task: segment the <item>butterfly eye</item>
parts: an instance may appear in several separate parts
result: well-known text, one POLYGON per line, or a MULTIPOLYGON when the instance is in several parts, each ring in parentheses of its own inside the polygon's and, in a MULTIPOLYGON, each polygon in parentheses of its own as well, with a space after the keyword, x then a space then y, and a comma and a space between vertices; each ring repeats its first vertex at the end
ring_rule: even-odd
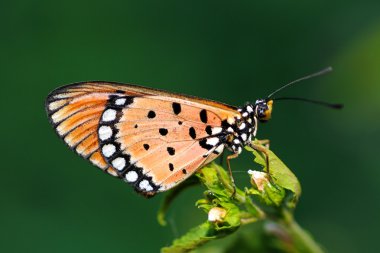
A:
POLYGON ((273 100, 268 100, 270 101, 266 101, 256 104, 256 111, 257 117, 261 122, 265 122, 269 120, 271 117, 273 105, 273 100))

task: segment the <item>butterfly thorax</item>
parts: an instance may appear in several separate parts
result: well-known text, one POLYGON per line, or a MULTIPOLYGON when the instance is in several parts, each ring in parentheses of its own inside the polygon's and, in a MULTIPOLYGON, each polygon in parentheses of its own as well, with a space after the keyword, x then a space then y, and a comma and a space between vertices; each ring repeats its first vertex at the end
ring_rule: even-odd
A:
POLYGON ((237 109, 240 114, 239 117, 229 118, 223 122, 223 127, 226 133, 225 146, 230 150, 235 153, 240 154, 244 146, 248 145, 251 141, 252 137, 256 135, 257 124, 257 120, 255 116, 254 106, 250 104, 247 104, 237 109))

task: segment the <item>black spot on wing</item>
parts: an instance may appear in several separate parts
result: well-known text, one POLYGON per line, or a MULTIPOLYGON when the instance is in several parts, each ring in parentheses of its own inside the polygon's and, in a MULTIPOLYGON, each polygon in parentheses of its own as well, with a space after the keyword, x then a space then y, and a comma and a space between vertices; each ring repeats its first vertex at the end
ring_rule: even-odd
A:
POLYGON ((116 93, 121 94, 125 94, 126 92, 122 90, 116 90, 116 93))
POLYGON ((172 106, 173 110, 173 111, 177 116, 181 111, 181 105, 179 103, 173 102, 172 106))
POLYGON ((149 111, 147 115, 147 117, 151 119, 156 117, 156 113, 153 111, 149 111))
POLYGON ((174 170, 174 165, 171 163, 169 163, 169 170, 172 171, 174 170))
POLYGON ((193 140, 194 139, 196 138, 196 132, 194 128, 195 127, 191 127, 190 129, 189 127, 189 134, 193 140))
POLYGON ((231 127, 231 123, 230 125, 227 120, 223 120, 221 125, 223 129, 228 129, 226 128, 231 127))
POLYGON ((207 111, 204 109, 203 108, 200 112, 200 118, 203 123, 207 123, 207 111))
POLYGON ((175 155, 175 149, 172 147, 167 147, 167 150, 168 154, 172 156, 175 155))
POLYGON ((209 150, 213 148, 215 146, 208 144, 207 143, 207 139, 203 139, 199 141, 200 146, 205 149, 209 150))
POLYGON ((209 124, 205 129, 205 130, 208 135, 212 135, 212 128, 209 124))
POLYGON ((149 150, 150 147, 149 144, 143 144, 143 146, 145 150, 149 150))
POLYGON ((135 97, 128 96, 124 97, 126 98, 126 101, 124 105, 125 106, 129 105, 133 103, 133 98, 135 97))
POLYGON ((160 128, 159 131, 159 132, 162 136, 166 136, 168 134, 168 130, 164 128, 160 128))

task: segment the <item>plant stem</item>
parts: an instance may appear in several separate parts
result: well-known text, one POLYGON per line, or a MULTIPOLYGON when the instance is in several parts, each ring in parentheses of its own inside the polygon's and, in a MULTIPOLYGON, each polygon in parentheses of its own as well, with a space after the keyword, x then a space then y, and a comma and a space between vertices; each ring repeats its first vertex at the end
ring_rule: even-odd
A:
POLYGON ((292 214, 288 211, 284 211, 284 214, 285 228, 292 239, 293 243, 293 245, 299 252, 312 253, 322 253, 324 252, 318 243, 314 240, 310 234, 301 227, 298 224, 293 218, 292 214))
POLYGON ((294 221, 293 222, 289 224, 288 228, 291 235, 298 249, 302 250, 301 252, 319 253, 323 253, 324 252, 321 248, 314 240, 308 232, 303 229, 294 221))

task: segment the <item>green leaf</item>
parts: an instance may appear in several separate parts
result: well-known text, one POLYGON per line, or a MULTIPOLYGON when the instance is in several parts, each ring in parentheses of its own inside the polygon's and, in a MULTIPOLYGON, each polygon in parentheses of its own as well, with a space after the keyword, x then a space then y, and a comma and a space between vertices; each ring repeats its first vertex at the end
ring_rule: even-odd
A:
MULTIPOLYGON (((218 221, 212 222, 208 221, 190 230, 189 232, 178 239, 174 240, 172 245, 162 249, 162 253, 183 252, 188 252, 211 240, 223 237, 232 233, 240 227, 241 213, 235 199, 231 197, 233 190, 229 176, 223 168, 213 163, 206 166, 196 173, 196 175, 207 189, 205 192, 205 198, 201 199, 196 202, 196 206, 208 214, 212 208, 216 208, 224 211, 224 215, 218 221)), ((240 189, 238 194, 244 194, 240 189)))
POLYGON ((166 253, 173 253, 188 252, 200 246, 209 241, 226 236, 232 233, 239 228, 240 224, 240 213, 239 208, 235 205, 228 203, 221 203, 220 206, 226 210, 226 215, 221 222, 210 222, 208 221, 192 229, 187 233, 178 239, 174 240, 171 246, 162 248, 161 252, 166 253))
MULTIPOLYGON (((231 181, 229 176, 225 170, 220 166, 214 163, 212 163, 202 168, 196 175, 207 189, 205 193, 206 198, 197 201, 196 206, 201 209, 208 213, 212 208, 217 207, 222 208, 226 211, 226 215, 223 220, 223 222, 218 223, 214 223, 214 229, 219 232, 219 237, 222 232, 227 234, 237 229, 240 225, 240 210, 238 206, 240 203, 233 198, 233 189, 231 181)), ((240 189, 236 189, 236 195, 241 196, 238 194, 244 194, 240 189)))
MULTIPOLYGON (((287 203, 286 203, 288 207, 294 208, 301 194, 301 187, 299 182, 297 178, 289 168, 270 150, 267 150, 269 155, 269 172, 271 180, 275 186, 278 186, 293 193, 287 196, 287 203)), ((264 154, 251 148, 246 147, 247 150, 253 153, 255 157, 254 161, 259 164, 263 166, 265 171, 267 171, 265 158, 264 154)), ((281 196, 276 197, 274 194, 270 197, 273 198, 274 196, 275 203, 281 196)), ((260 145, 256 140, 255 142, 256 145, 260 145)))
POLYGON ((285 197, 285 190, 282 188, 275 185, 270 184, 266 184, 264 188, 264 192, 266 193, 267 197, 267 199, 270 199, 273 204, 277 206, 280 206, 283 201, 285 197))
POLYGON ((224 169, 220 166, 214 163, 210 163, 197 172, 196 175, 200 180, 203 185, 209 190, 209 193, 211 193, 217 198, 231 198, 233 190, 230 179, 228 175, 224 169))
POLYGON ((275 206, 280 207, 286 195, 284 188, 278 186, 268 181, 263 187, 263 190, 255 189, 256 188, 247 189, 247 193, 251 195, 255 195, 259 197, 260 201, 270 206, 275 206))
POLYGON ((162 248, 161 251, 163 253, 177 253, 188 252, 198 247, 211 240, 216 238, 216 234, 215 236, 214 231, 212 228, 212 224, 208 222, 206 222, 192 229, 186 234, 180 238, 175 240, 171 246, 162 248))
POLYGON ((225 219, 221 223, 216 223, 206 222, 192 229, 187 233, 178 239, 174 240, 171 246, 162 248, 161 252, 166 253, 173 253, 188 252, 194 249, 199 247, 205 243, 212 240, 224 237, 232 233, 239 228, 240 224, 239 209, 235 206, 229 206, 227 212, 225 219))
POLYGON ((219 236, 223 233, 227 235, 233 232, 237 229, 239 228, 240 224, 241 214, 240 216, 240 211, 239 207, 232 203, 226 202, 222 202, 218 205, 227 211, 226 215, 223 220, 223 222, 217 223, 214 224, 219 236))
POLYGON ((225 169, 219 165, 215 163, 210 163, 204 167, 195 174, 200 180, 201 182, 208 190, 207 192, 211 198, 214 197, 214 198, 223 199, 228 202, 229 201, 235 201, 235 203, 243 204, 247 203, 245 192, 236 187, 234 195, 234 189, 229 175, 225 169))
MULTIPOLYGON (((251 224, 260 229, 251 230, 244 239, 238 236, 241 240, 236 242, 225 252, 237 252, 235 246, 245 245, 245 249, 249 248, 253 251, 276 252, 285 252, 289 253, 300 252, 322 252, 319 247, 308 234, 294 222, 291 208, 294 208, 301 193, 301 187, 296 177, 273 152, 268 150, 269 158, 269 171, 266 167, 265 156, 260 152, 247 148, 255 157, 254 161, 262 166, 266 172, 253 171, 251 180, 253 187, 244 191, 237 188, 235 195, 233 184, 226 170, 214 163, 209 164, 198 171, 195 176, 205 188, 204 197, 196 202, 196 206, 207 214, 209 219, 191 230, 181 237, 173 241, 172 245, 161 249, 162 253, 177 253, 193 251, 208 242, 230 235, 244 225, 251 224), (249 197, 253 195, 257 196, 265 205, 262 209, 249 197), (256 237, 256 243, 245 243, 250 242, 256 237)), ((180 186, 172 191, 165 200, 158 215, 159 221, 164 222, 164 216, 169 205, 176 195, 186 187, 180 186)))

